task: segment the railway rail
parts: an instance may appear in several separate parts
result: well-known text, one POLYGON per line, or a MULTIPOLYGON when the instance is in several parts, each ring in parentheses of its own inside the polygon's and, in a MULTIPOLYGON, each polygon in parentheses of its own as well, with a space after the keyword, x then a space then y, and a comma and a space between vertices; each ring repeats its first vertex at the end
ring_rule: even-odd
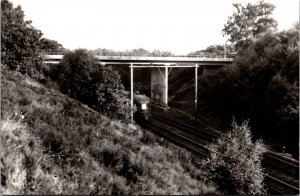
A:
POLYGON ((194 141, 183 135, 175 132, 176 131, 171 131, 165 127, 163 127, 157 123, 152 121, 150 122, 152 123, 147 123, 147 125, 146 126, 155 132, 167 139, 170 140, 175 143, 185 147, 190 150, 199 155, 206 158, 208 151, 207 147, 194 141))
MULTIPOLYGON (((213 141, 222 135, 220 132, 210 127, 206 128, 199 129, 199 128, 180 121, 169 118, 163 115, 157 113, 153 113, 153 118, 158 119, 162 119, 165 121, 164 122, 172 124, 177 127, 181 128, 181 129, 196 135, 205 139, 206 139, 211 142, 213 141)), ((275 169, 283 170, 285 172, 293 176, 298 179, 299 177, 299 163, 294 161, 288 160, 283 157, 280 156, 271 151, 267 151, 264 156, 264 164, 274 168, 275 169)))
MULTIPOLYGON (((178 144, 187 148, 203 157, 207 157, 209 152, 208 148, 206 147, 207 143, 213 141, 223 134, 210 127, 201 129, 197 127, 167 117, 157 113, 152 113, 152 118, 147 124, 148 127, 164 137, 178 144), (202 141, 206 139, 206 143, 202 141)), ((286 159, 270 151, 264 154, 263 165, 267 169, 268 173, 265 177, 265 182, 268 186, 270 194, 274 194, 291 195, 299 194, 298 182, 299 174, 299 167, 297 163, 286 159), (279 176, 289 176, 293 179, 292 183, 286 178, 279 176), (295 179, 297 179, 297 183, 295 183, 295 179)))
POLYGON ((297 179, 299 178, 299 165, 292 162, 290 162, 277 156, 273 153, 271 151, 267 151, 264 156, 263 163, 266 167, 270 167, 274 169, 283 171, 288 174, 292 176, 297 179))
POLYGON ((269 192, 270 194, 283 195, 297 195, 299 194, 299 190, 298 188, 287 183, 283 181, 273 177, 269 175, 265 175, 265 182, 268 186, 269 192))

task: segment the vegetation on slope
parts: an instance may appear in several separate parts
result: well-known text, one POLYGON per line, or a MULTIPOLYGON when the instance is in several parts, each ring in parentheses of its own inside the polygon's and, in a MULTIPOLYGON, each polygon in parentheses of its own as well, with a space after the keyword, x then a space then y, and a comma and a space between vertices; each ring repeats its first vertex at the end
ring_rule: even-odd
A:
POLYGON ((101 113, 101 114, 113 119, 121 120, 123 122, 130 122, 130 101, 127 95, 122 93, 123 89, 119 73, 110 66, 96 64, 96 60, 94 56, 86 50, 82 49, 78 49, 70 52, 66 52, 61 62, 56 66, 51 67, 52 79, 59 87, 60 91, 74 99, 78 100, 101 113))
POLYGON ((24 19, 25 14, 22 9, 20 5, 15 7, 10 1, 6 0, 1 0, 1 63, 4 64, 14 70, 18 70, 23 73, 29 75, 33 78, 41 82, 45 82, 46 79, 42 73, 46 71, 46 67, 42 63, 42 57, 41 52, 47 49, 54 51, 61 52, 66 50, 60 44, 54 40, 51 40, 44 37, 42 31, 32 26, 32 21, 28 21, 24 19))
MULTIPOLYGON (((212 119, 217 129, 225 130, 230 127, 232 117, 234 116, 238 122, 249 119, 249 123, 255 137, 266 139, 268 144, 278 151, 282 151, 284 147, 286 152, 292 153, 294 157, 298 159, 299 155, 299 42, 299 22, 286 31, 277 32, 272 29, 276 27, 273 19, 265 21, 260 19, 261 15, 257 16, 255 13, 261 13, 267 15, 262 19, 267 19, 275 7, 267 3, 260 2, 255 7, 248 3, 242 10, 240 4, 233 4, 238 14, 234 13, 227 23, 228 27, 223 30, 226 35, 230 35, 232 41, 236 41, 237 55, 232 66, 218 72, 214 75, 200 76, 198 79, 198 107, 199 115, 204 115, 212 119), (256 20, 250 20, 248 26, 241 32, 246 31, 245 37, 241 37, 240 31, 236 31, 233 27, 242 28, 245 23, 246 18, 257 18, 258 24, 251 23, 256 20), (266 13, 262 12, 263 7, 267 7, 266 13), (260 30, 256 32, 250 31, 258 28, 260 30), (266 21, 267 25, 263 26, 266 21), (254 12, 253 9, 258 9, 254 12)), ((193 114, 194 112, 193 104, 194 96, 194 90, 192 86, 195 78, 189 79, 192 75, 187 75, 178 73, 178 77, 183 83, 173 87, 177 91, 171 91, 172 104, 177 107, 193 114), (189 105, 179 104, 185 100, 189 105)))
POLYGON ((205 102, 205 107, 209 110, 214 111, 213 116, 222 120, 226 125, 230 125, 231 117, 235 116, 238 121, 245 119, 251 119, 249 124, 252 128, 253 132, 257 137, 272 138, 278 141, 281 145, 276 146, 280 151, 284 145, 287 151, 293 153, 295 157, 298 157, 299 115, 299 80, 297 74, 299 70, 298 65, 298 37, 299 29, 293 28, 288 31, 277 33, 267 33, 262 35, 246 48, 240 50, 233 66, 221 71, 213 76, 208 76, 200 78, 199 83, 200 92, 199 93, 199 99, 205 102))
POLYGON ((54 90, 47 89, 42 85, 17 73, 8 71, 2 71, 2 93, 1 116, 2 144, 1 173, 2 193, 7 194, 200 194, 219 193, 214 186, 203 182, 201 169, 197 166, 198 161, 188 152, 166 143, 162 140, 134 125, 123 124, 118 121, 112 121, 86 106, 54 90))
POLYGON ((264 187, 264 175, 261 162, 263 158, 263 154, 266 150, 266 147, 262 140, 252 141, 252 136, 248 121, 245 121, 239 126, 233 118, 232 129, 217 139, 217 141, 209 146, 210 151, 210 155, 203 163, 203 168, 206 172, 206 176, 207 178, 215 181, 219 186, 222 191, 226 191, 226 194, 235 195, 257 195, 266 194, 266 191, 264 187))

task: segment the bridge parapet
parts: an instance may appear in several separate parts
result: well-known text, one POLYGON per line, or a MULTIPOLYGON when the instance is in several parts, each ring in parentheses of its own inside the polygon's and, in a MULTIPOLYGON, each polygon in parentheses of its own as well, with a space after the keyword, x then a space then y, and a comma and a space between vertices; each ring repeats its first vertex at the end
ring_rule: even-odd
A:
MULTIPOLYGON (((226 66, 233 63, 233 58, 218 58, 196 57, 160 57, 138 56, 95 56, 98 60, 100 63, 109 64, 121 64, 142 63, 194 63, 199 65, 200 67, 201 65, 208 66, 226 66)), ((63 55, 45 55, 44 59, 45 63, 59 63, 59 62, 63 57, 63 55)))
POLYGON ((221 64, 225 66, 232 63, 233 62, 233 58, 217 58, 197 57, 157 57, 137 56, 96 56, 97 59, 102 62, 118 62, 123 61, 121 62, 142 63, 192 63, 197 63, 201 65, 202 64, 210 64, 214 65, 217 64, 221 64))

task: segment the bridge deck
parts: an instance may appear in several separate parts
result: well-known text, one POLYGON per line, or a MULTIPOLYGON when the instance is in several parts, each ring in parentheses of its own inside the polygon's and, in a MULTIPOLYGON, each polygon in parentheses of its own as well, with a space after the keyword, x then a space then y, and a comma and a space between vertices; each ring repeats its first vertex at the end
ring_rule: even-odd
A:
MULTIPOLYGON (((225 66, 229 64, 232 64, 233 60, 233 58, 217 58, 195 57, 159 57, 139 56, 95 56, 99 61, 100 62, 108 64, 117 64, 146 63, 195 63, 199 65, 210 65, 221 66, 225 66)), ((45 61, 58 61, 63 58, 63 55, 47 55, 46 54, 45 61)))

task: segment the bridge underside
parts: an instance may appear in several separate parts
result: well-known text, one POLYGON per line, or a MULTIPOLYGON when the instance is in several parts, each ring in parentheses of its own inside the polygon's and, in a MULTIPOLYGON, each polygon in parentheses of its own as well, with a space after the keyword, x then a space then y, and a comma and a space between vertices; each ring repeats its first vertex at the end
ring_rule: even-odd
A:
MULTIPOLYGON (((201 66, 203 67, 203 75, 209 75, 213 74, 219 69, 227 66, 233 62, 233 58, 212 58, 190 57, 157 57, 123 56, 95 56, 99 64, 108 65, 129 65, 130 69, 131 77, 131 118, 133 122, 133 84, 134 86, 133 77, 133 68, 151 68, 151 102, 157 105, 168 108, 168 76, 172 68, 195 68, 195 120, 197 120, 197 87, 198 67, 201 66)), ((63 57, 63 55, 46 55, 44 59, 44 63, 49 64, 58 64, 63 57)))
POLYGON ((166 64, 154 63, 143 64, 141 65, 140 63, 134 64, 136 63, 131 63, 130 67, 131 79, 131 113, 131 118, 133 122, 133 101, 134 89, 133 91, 134 85, 134 68, 151 68, 151 104, 168 109, 168 76, 173 68, 195 68, 195 119, 197 119, 197 97, 198 67, 200 67, 196 64, 192 65, 183 65, 164 63, 166 64))

